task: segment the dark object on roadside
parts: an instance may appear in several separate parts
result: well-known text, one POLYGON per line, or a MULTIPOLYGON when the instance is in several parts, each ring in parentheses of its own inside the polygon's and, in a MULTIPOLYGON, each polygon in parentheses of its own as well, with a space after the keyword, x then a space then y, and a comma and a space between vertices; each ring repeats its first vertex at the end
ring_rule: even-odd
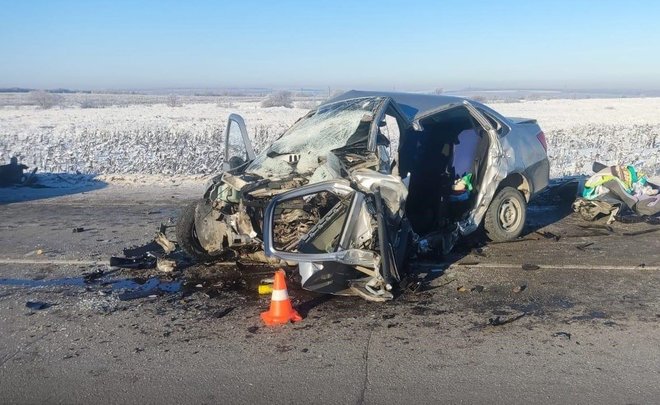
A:
POLYGON ((625 236, 635 236, 644 234, 653 233, 659 231, 660 229, 656 228, 652 228, 654 229, 648 229, 639 231, 631 232, 626 232, 622 234, 625 236))
POLYGON ((475 285, 471 290, 471 291, 475 291, 479 293, 483 292, 485 288, 484 286, 480 285, 475 285))
POLYGON ((83 276, 83 280, 84 278, 85 282, 90 282, 98 279, 102 277, 105 273, 102 269, 98 268, 88 273, 84 273, 83 276))
POLYGON ((533 264, 525 263, 521 265, 522 269, 528 271, 539 270, 540 268, 540 266, 533 264))
POLYGON ((537 231, 536 233, 540 235, 546 239, 552 239, 556 242, 558 242, 561 238, 561 236, 548 231, 542 231, 544 232, 537 231))
POLYGON ((33 310, 41 310, 46 309, 56 304, 49 303, 41 301, 27 301, 25 306, 30 309, 33 310))
POLYGON ((224 317, 230 313, 236 308, 234 307, 228 307, 226 308, 218 311, 213 314, 213 317, 220 319, 224 317))
POLYGON ((585 251, 586 248, 593 245, 595 243, 591 242, 588 242, 590 243, 586 243, 579 245, 576 246, 576 247, 578 250, 585 251))
POLYGON ((609 216, 607 222, 611 223, 615 221, 620 212, 628 211, 634 215, 656 217, 660 215, 660 191, 658 186, 648 181, 647 177, 632 166, 607 166, 595 161, 593 168, 595 174, 586 181, 582 190, 578 190, 580 195, 573 204, 573 210, 586 220, 591 221, 604 216, 609 216))
POLYGON ((626 214, 622 215, 616 215, 615 220, 622 223, 640 223, 644 222, 653 225, 660 225, 660 216, 637 215, 626 214))
POLYGON ((480 247, 476 248, 473 248, 470 253, 481 257, 487 257, 486 253, 484 253, 484 249, 480 247))
POLYGON ((504 318, 504 319, 499 316, 497 316, 494 318, 489 318, 488 323, 489 325, 494 326, 499 326, 511 323, 518 320, 522 318, 527 314, 525 313, 521 313, 523 314, 518 315, 508 318, 504 318))
POLYGON ((568 339, 566 340, 571 340, 571 333, 560 331, 561 332, 557 332, 552 335, 554 337, 560 337, 568 339))
POLYGON ((81 227, 77 227, 73 228, 72 232, 75 233, 80 233, 85 231, 85 228, 81 227))
POLYGON ((110 266, 114 267, 118 267, 130 269, 142 269, 155 268, 157 261, 157 257, 149 252, 141 256, 137 257, 110 257, 110 266))
POLYGON ((24 178, 24 170, 28 168, 28 166, 18 163, 18 159, 16 157, 12 157, 9 164, 5 165, 0 165, 0 186, 5 186, 17 184, 24 184, 27 178, 24 178))
POLYGON ((139 257, 147 254, 151 254, 164 252, 161 246, 154 241, 153 241, 141 246, 136 246, 128 248, 123 248, 123 253, 125 257, 139 257))

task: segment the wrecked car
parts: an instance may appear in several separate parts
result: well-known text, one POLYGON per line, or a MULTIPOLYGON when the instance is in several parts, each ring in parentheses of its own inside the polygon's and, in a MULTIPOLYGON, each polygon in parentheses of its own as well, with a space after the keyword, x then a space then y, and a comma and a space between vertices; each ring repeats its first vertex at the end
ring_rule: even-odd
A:
POLYGON ((242 117, 231 114, 223 138, 225 145, 223 172, 212 180, 202 199, 190 205, 182 212, 177 225, 177 238, 184 251, 201 260, 235 258, 239 256, 283 261, 298 266, 303 288, 323 293, 360 296, 373 301, 391 300, 393 288, 406 276, 408 259, 430 253, 447 254, 459 238, 476 231, 482 223, 487 236, 496 242, 516 239, 524 228, 527 202, 548 185, 549 165, 544 134, 535 120, 504 117, 483 104, 458 97, 400 93, 350 91, 324 103, 304 116, 267 148, 257 155, 253 151, 242 117))

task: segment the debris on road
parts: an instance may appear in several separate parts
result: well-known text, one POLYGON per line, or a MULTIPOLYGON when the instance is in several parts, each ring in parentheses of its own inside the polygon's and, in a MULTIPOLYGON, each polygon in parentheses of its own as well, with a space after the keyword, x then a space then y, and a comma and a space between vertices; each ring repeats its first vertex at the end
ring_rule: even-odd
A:
POLYGON ((592 242, 590 242, 588 243, 581 244, 576 246, 576 250, 577 249, 581 251, 585 251, 585 249, 595 244, 592 242))
POLYGON ((168 239, 163 230, 164 226, 161 224, 161 231, 157 232, 154 240, 157 244, 163 248, 165 254, 170 254, 176 250, 176 246, 173 242, 168 239))
POLYGON ((175 261, 171 259, 161 258, 157 258, 156 263, 156 267, 158 270, 162 272, 169 273, 173 272, 176 268, 176 263, 175 261))
POLYGON ((98 279, 104 276, 105 274, 104 270, 98 268, 88 273, 83 273, 83 278, 86 282, 90 282, 98 279))
POLYGON ((544 232, 538 231, 537 230, 536 234, 538 234, 546 239, 552 239, 556 242, 558 242, 561 238, 561 236, 548 231, 542 231, 544 232))
POLYGON ((564 338, 568 340, 571 340, 571 333, 561 331, 559 332, 553 333, 552 337, 559 337, 564 338))
POLYGON ((533 264, 527 263, 525 263, 521 265, 522 269, 526 271, 530 271, 539 270, 540 268, 540 266, 533 264))
POLYGON ((527 289, 527 285, 522 284, 524 285, 519 285, 514 287, 512 291, 515 293, 519 293, 527 289))
POLYGON ((85 231, 85 228, 83 227, 76 227, 72 229, 72 232, 75 233, 80 233, 85 231))
POLYGON ((118 267, 130 269, 145 269, 152 268, 156 267, 157 261, 157 257, 153 253, 148 252, 143 255, 138 257, 110 257, 110 267, 118 267))
POLYGON ((258 287, 258 294, 261 295, 265 295, 270 294, 273 292, 273 288, 272 284, 260 284, 258 287))
POLYGON ((649 182, 645 174, 641 173, 633 165, 607 166, 594 162, 593 169, 595 174, 586 181, 580 195, 573 204, 574 211, 579 213, 583 219, 591 221, 604 216, 609 216, 606 223, 610 224, 614 222, 620 212, 629 211, 635 215, 657 217, 660 213, 660 195, 658 186, 649 182))
POLYGON ((660 229, 656 228, 654 229, 650 229, 632 232, 626 232, 622 234, 625 236, 634 236, 651 233, 658 231, 660 229))
POLYGON ((518 320, 522 318, 527 314, 523 313, 509 318, 501 318, 501 316, 497 316, 493 318, 489 318, 488 323, 488 325, 495 326, 499 326, 511 323, 518 320))
POLYGON ((234 307, 228 307, 226 308, 218 311, 213 314, 213 317, 220 319, 224 317, 230 313, 236 308, 234 307))
POLYGON ((51 307, 56 304, 40 301, 27 301, 25 306, 30 309, 33 310, 43 310, 51 307))

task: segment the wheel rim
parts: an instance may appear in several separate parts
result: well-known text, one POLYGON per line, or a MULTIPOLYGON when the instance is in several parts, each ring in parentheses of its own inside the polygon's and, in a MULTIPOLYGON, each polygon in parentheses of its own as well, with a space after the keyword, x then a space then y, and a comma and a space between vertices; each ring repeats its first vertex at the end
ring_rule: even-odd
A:
POLYGON ((518 228, 522 219, 522 207, 519 201, 511 198, 507 198, 503 200, 499 210, 499 221, 502 228, 506 231, 510 231, 514 230, 518 228))

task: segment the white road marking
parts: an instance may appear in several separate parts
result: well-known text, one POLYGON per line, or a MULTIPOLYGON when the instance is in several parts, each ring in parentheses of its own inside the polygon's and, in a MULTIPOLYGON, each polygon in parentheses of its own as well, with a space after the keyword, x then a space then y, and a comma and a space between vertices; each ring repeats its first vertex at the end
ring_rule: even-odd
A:
MULTIPOLYGON (((654 265, 621 266, 605 265, 594 265, 586 264, 582 265, 572 264, 533 264, 539 267, 539 270, 544 269, 583 270, 605 270, 626 271, 637 270, 660 271, 660 266, 654 265)), ((109 265, 109 260, 76 260, 22 259, 0 258, 0 265, 5 264, 47 265, 88 265, 92 266, 97 265, 109 265)), ((460 261, 451 263, 423 264, 420 267, 431 268, 449 268, 454 269, 461 268, 504 269, 521 269, 523 264, 505 263, 474 263, 466 262, 462 265, 460 261)), ((216 263, 219 265, 235 265, 232 263, 223 263, 216 263)))
POLYGON ((36 259, 12 259, 8 258, 6 259, 0 259, 0 264, 18 264, 41 265, 109 265, 109 261, 79 260, 54 260, 44 259, 40 260, 36 259))
MULTIPOLYGON (((555 269, 578 270, 619 270, 623 271, 638 270, 660 270, 660 266, 650 265, 623 266, 601 265, 594 265, 586 264, 582 265, 570 264, 538 264, 534 263, 533 265, 538 266, 539 270, 544 269, 555 269)), ((517 269, 522 269, 522 264, 496 263, 478 263, 472 264, 467 261, 465 265, 459 262, 455 263, 443 263, 442 265, 438 265, 437 267, 462 268, 470 267, 471 268, 494 268, 517 269)), ((436 266, 430 265, 427 267, 434 267, 436 266)))

